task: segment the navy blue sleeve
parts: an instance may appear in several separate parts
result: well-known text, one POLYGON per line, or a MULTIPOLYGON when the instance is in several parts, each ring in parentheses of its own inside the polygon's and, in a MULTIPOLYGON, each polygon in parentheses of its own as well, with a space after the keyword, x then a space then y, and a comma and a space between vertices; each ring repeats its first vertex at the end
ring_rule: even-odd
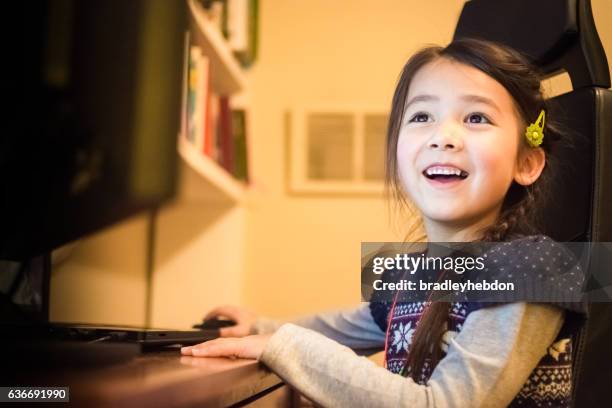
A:
POLYGON ((493 276, 517 282, 517 289, 509 295, 507 302, 503 299, 493 302, 470 302, 470 312, 481 308, 516 301, 527 301, 551 304, 572 312, 586 315, 588 308, 587 302, 581 296, 585 279, 585 274, 578 260, 570 250, 545 235, 533 235, 521 237, 508 242, 500 243, 485 254, 486 260, 485 264, 493 276))
POLYGON ((382 331, 385 332, 387 331, 388 321, 388 316, 390 311, 391 305, 387 302, 370 302, 369 306, 373 318, 375 322, 382 331))

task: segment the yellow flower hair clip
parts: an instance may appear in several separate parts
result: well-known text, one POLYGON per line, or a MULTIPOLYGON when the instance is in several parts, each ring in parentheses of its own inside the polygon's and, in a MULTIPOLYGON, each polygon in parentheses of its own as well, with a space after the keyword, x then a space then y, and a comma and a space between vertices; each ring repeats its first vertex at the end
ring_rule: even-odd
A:
POLYGON ((545 112, 543 108, 535 123, 532 123, 527 127, 525 135, 528 143, 531 147, 537 147, 541 145, 543 141, 544 134, 543 134, 545 119, 545 112))

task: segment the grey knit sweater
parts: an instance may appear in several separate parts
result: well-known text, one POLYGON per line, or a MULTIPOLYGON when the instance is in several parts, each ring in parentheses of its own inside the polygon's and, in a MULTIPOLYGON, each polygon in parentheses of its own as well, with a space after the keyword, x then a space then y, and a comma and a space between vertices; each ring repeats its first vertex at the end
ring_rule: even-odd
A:
POLYGON ((504 407, 513 400, 538 362, 545 354, 561 328, 564 320, 564 310, 552 305, 517 302, 477 310, 469 314, 460 332, 443 346, 447 354, 436 367, 426 385, 417 384, 412 379, 403 377, 386 370, 367 358, 358 356, 352 349, 384 346, 385 334, 374 321, 367 303, 363 303, 358 308, 324 313, 285 323, 260 317, 255 326, 257 333, 274 332, 259 359, 309 399, 323 406, 332 407, 504 407))

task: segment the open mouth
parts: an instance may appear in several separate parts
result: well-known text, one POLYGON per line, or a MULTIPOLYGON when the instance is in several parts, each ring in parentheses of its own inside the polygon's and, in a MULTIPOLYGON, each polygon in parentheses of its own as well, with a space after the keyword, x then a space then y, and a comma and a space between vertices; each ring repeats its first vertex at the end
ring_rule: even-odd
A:
POLYGON ((469 175, 469 173, 463 170, 459 169, 455 167, 443 166, 431 166, 423 171, 422 173, 426 178, 440 182, 449 182, 462 180, 466 179, 469 175))

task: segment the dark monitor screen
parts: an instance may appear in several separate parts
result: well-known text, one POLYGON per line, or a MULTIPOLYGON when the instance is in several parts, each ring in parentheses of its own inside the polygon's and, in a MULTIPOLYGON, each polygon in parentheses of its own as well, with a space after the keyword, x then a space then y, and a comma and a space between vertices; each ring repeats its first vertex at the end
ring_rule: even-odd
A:
POLYGON ((176 140, 180 125, 186 11, 184 1, 152 0, 105 0, 101 1, 63 0, 8 2, 2 13, 2 76, 3 119, 1 124, 0 165, 1 194, 0 213, 0 259, 29 259, 162 202, 174 195, 177 163, 176 140))

